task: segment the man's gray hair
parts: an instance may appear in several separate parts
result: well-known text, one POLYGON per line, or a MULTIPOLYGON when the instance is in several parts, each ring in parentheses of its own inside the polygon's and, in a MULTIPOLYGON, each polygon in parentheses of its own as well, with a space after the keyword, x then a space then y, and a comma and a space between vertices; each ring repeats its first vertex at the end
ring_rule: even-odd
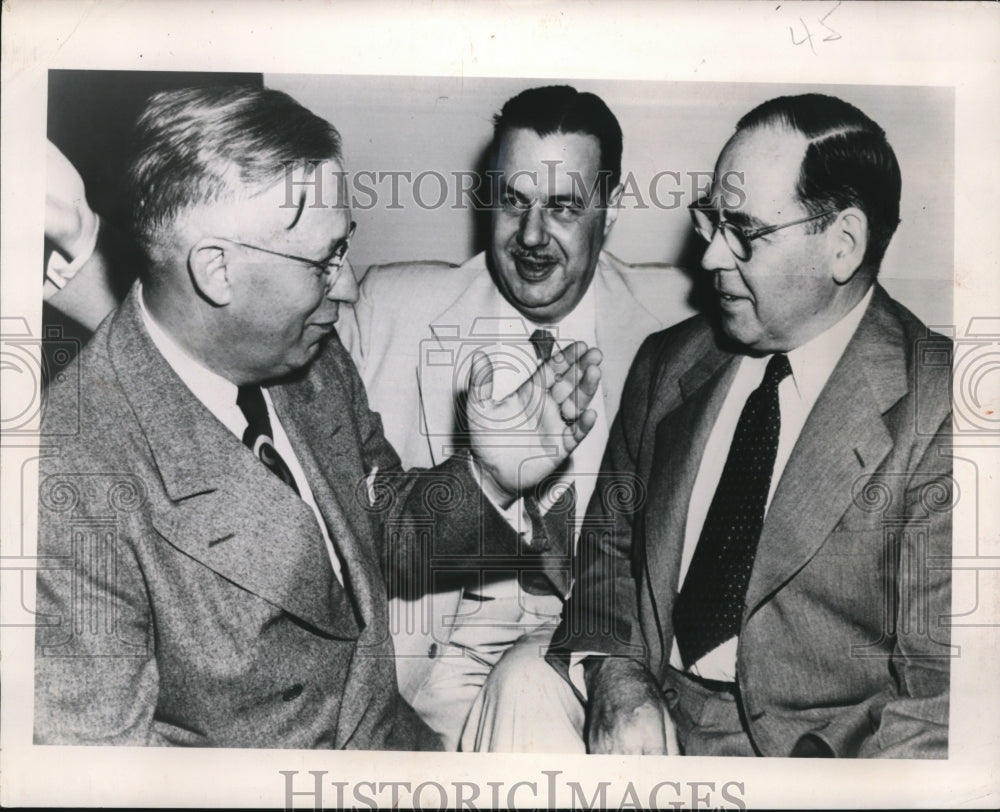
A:
POLYGON ((341 137, 334 127, 283 92, 249 86, 207 86, 160 92, 151 97, 136 124, 132 154, 127 173, 132 229, 140 245, 148 252, 185 211, 197 206, 235 198, 248 189, 264 189, 280 180, 290 168, 330 159, 341 160, 341 137))

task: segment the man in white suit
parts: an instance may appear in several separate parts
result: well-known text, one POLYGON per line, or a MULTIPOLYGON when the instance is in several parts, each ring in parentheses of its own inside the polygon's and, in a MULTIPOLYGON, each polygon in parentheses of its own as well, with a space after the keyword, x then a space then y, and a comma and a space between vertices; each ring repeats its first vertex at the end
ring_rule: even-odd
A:
MULTIPOLYGON (((374 410, 381 413, 387 435, 407 465, 432 465, 465 442, 461 408, 472 350, 483 349, 494 362, 496 395, 504 395, 527 378, 542 358, 578 339, 603 351, 601 394, 593 400, 598 422, 551 486, 525 501, 519 517, 528 544, 543 544, 540 521, 582 521, 631 360, 645 336, 690 315, 688 276, 672 266, 627 265, 602 249, 616 219, 621 193, 622 131, 614 115, 599 97, 562 86, 529 89, 509 100, 496 118, 492 154, 491 247, 459 267, 435 262, 393 264, 368 270, 357 303, 338 325, 339 334, 358 365, 374 410)), ((450 749, 506 749, 502 724, 487 733, 465 719, 491 673, 496 674, 486 690, 504 690, 497 663, 544 655, 568 592, 571 550, 549 549, 541 571, 483 566, 474 572, 438 567, 423 588, 405 593, 390 586, 393 600, 390 612, 400 690, 450 749)), ((494 424, 493 441, 509 445, 531 421, 494 424)))

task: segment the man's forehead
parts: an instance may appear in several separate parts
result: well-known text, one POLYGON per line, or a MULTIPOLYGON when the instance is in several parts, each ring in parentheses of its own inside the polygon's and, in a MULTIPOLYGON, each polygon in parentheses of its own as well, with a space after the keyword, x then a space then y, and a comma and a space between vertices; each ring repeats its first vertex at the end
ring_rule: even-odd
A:
POLYGON ((747 211, 766 218, 798 207, 796 191, 800 170, 808 141, 801 133, 784 127, 766 126, 741 131, 735 134, 723 149, 716 165, 712 189, 712 202, 722 208, 747 211))
POLYGON ((273 181, 262 186, 245 186, 245 193, 203 208, 193 216, 192 225, 197 233, 228 237, 255 244, 267 243, 272 248, 306 256, 316 256, 329 245, 346 235, 352 217, 341 164, 337 161, 326 159, 292 164, 273 181))
POLYGON ((268 215, 274 224, 288 230, 299 229, 320 215, 328 219, 333 210, 343 210, 349 215, 349 199, 346 176, 341 163, 334 159, 311 159, 306 161, 288 162, 275 182, 253 194, 248 202, 255 209, 261 209, 261 214, 268 215))
POLYGON ((347 177, 341 162, 332 158, 325 159, 305 159, 289 163, 283 167, 279 182, 266 191, 282 197, 282 207, 287 208, 304 206, 314 208, 333 208, 347 205, 347 177))
POLYGON ((498 154, 498 169, 503 175, 504 181, 519 187, 528 186, 546 188, 550 186, 572 188, 573 177, 594 178, 600 169, 600 143, 595 136, 582 133, 566 133, 558 132, 542 136, 530 129, 517 128, 507 132, 501 139, 498 154))

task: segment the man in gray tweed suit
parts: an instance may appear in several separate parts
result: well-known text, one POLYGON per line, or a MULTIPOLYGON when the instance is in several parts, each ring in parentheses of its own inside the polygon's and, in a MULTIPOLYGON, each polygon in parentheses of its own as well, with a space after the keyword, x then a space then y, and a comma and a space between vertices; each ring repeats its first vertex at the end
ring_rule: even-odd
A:
POLYGON ((140 118, 130 170, 135 232, 149 257, 134 288, 48 395, 41 463, 34 740, 40 744, 143 744, 248 747, 435 749, 440 743, 399 696, 387 623, 385 571, 398 580, 423 578, 432 554, 460 565, 476 554, 520 555, 519 539, 500 514, 571 452, 593 425, 594 413, 586 407, 598 386, 600 353, 577 344, 550 359, 521 389, 499 402, 492 399, 492 366, 484 355, 474 361, 468 413, 472 448, 429 471, 404 473, 350 359, 334 332, 340 302, 353 302, 358 291, 346 254, 355 225, 338 181, 343 177, 339 135, 329 124, 277 91, 241 87, 189 89, 156 95, 140 118), (518 416, 531 403, 536 409, 536 448, 501 449, 476 443, 477 427, 518 416))

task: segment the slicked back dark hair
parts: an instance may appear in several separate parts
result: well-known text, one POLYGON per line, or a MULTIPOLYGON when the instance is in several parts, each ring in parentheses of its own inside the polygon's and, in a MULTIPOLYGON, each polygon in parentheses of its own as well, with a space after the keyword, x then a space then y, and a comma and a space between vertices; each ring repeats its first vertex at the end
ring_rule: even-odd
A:
POLYGON ((127 177, 133 232, 147 252, 186 210, 235 197, 249 190, 262 190, 282 179, 288 167, 329 159, 341 160, 341 139, 336 129, 283 92, 246 86, 209 86, 161 92, 151 97, 136 124, 127 177))
MULTIPOLYGON (((857 108, 836 97, 821 94, 775 97, 753 109, 737 123, 737 131, 775 125, 786 127, 802 134, 809 141, 802 163, 796 190, 799 201, 811 214, 854 206, 863 211, 868 219, 868 245, 861 267, 876 274, 899 221, 901 178, 898 162, 882 128, 857 108)), ((833 216, 815 221, 814 230, 820 231, 832 222, 833 216)))
POLYGON ((581 92, 570 86, 558 85, 530 88, 509 99, 494 118, 493 163, 495 167, 500 143, 506 133, 515 129, 530 129, 542 137, 558 133, 577 133, 596 137, 600 147, 602 201, 620 181, 623 143, 622 131, 618 120, 601 98, 593 93, 581 92))

